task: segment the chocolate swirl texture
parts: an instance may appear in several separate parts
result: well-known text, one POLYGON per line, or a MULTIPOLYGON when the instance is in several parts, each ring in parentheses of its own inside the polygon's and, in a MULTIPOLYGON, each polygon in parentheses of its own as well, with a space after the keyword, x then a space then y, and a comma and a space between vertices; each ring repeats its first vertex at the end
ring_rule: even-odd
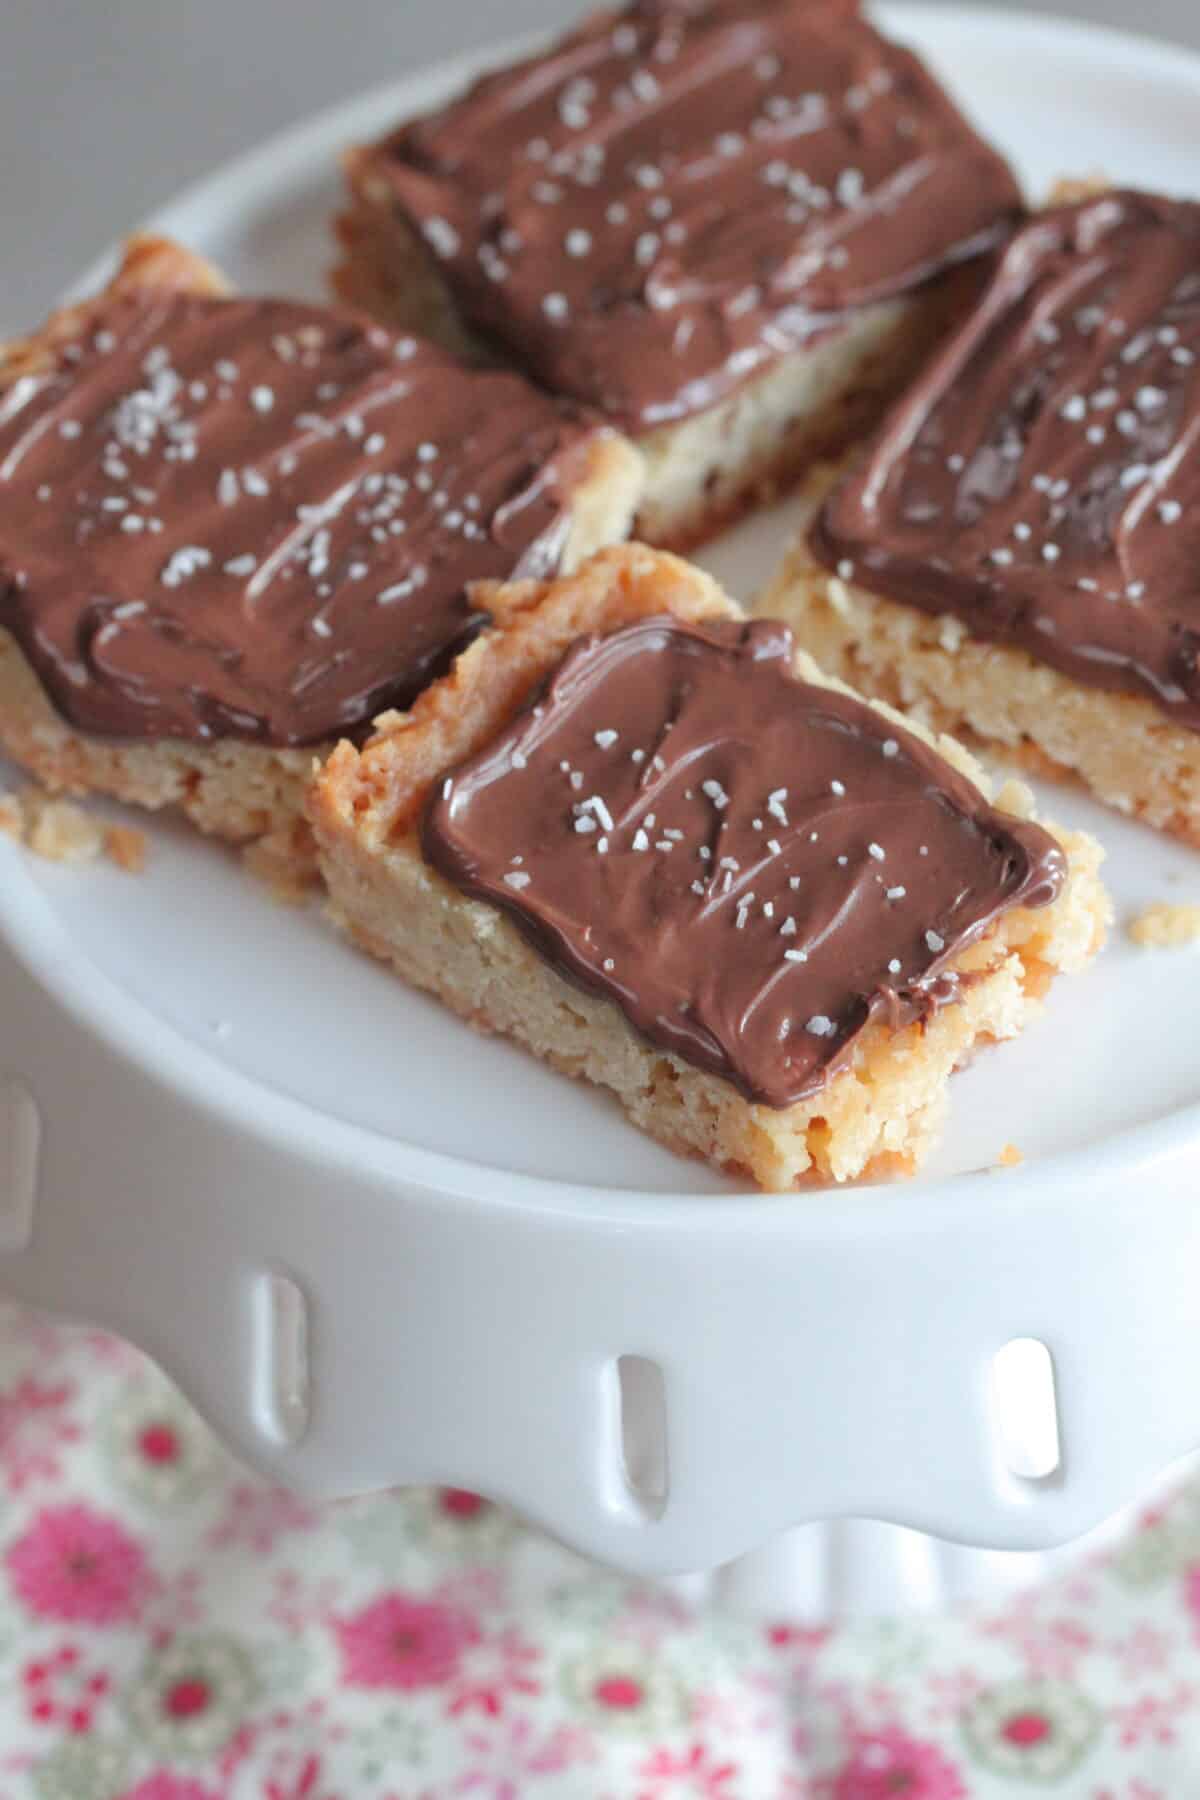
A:
POLYGON ((809 536, 816 557, 874 593, 962 619, 975 636, 1013 645, 1085 685, 1148 698, 1175 722, 1200 731, 1200 228, 1200 205, 1138 192, 1116 191, 1036 216, 1011 242, 978 309, 885 421, 862 462, 829 496, 809 536))
POLYGON ((642 0, 622 12, 597 14, 547 52, 483 79, 461 99, 392 133, 370 151, 372 173, 390 190, 397 211, 423 234, 459 309, 475 332, 550 388, 595 406, 624 428, 637 432, 705 410, 780 357, 833 332, 854 310, 905 294, 998 241, 1021 212, 1020 194, 1006 163, 979 138, 915 56, 883 39, 849 5, 783 0, 642 0))
POLYGON ((661 617, 578 641, 541 693, 488 748, 448 775, 426 806, 421 837, 426 860, 459 889, 503 909, 540 955, 565 978, 618 1005, 642 1038, 728 1080, 751 1100, 781 1108, 818 1089, 870 1019, 880 1013, 898 1024, 954 999, 958 982, 947 964, 1009 907, 1046 904, 1059 892, 1066 866, 1061 850, 1041 828, 1006 817, 921 741, 851 696, 797 679, 790 631, 771 621, 686 627, 661 617))
POLYGON ((281 301, 147 293, 106 297, 87 310, 81 329, 0 395, 0 624, 13 634, 59 713, 83 732, 128 738, 241 739, 282 746, 308 744, 361 725, 384 707, 407 704, 479 625, 464 589, 476 579, 553 573, 565 534, 571 479, 587 430, 516 376, 468 371, 438 350, 344 312, 281 301))

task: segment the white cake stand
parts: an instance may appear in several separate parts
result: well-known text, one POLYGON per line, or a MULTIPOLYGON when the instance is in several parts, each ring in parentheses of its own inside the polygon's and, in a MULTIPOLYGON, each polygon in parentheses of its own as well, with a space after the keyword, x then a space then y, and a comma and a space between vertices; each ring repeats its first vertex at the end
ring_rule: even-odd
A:
MULTIPOLYGON (((0 839, 0 1292, 123 1332, 157 1358, 246 1460, 317 1496, 427 1480, 474 1488, 514 1506, 575 1547, 632 1571, 707 1570, 743 1558, 724 1584, 744 1602, 800 1612, 917 1606, 1014 1579, 1031 1565, 949 1547, 1040 1551, 1087 1533, 1200 1441, 1194 1365, 1200 1342, 1200 955, 1142 953, 1118 936, 1097 969, 1054 993, 1044 1021, 955 1080, 953 1126, 929 1173, 909 1186, 779 1198, 740 1193, 640 1138, 600 1096, 550 1074, 507 1045, 482 1040, 339 943, 319 914, 278 909, 222 853, 172 825, 155 825, 148 873, 44 865, 0 839), (994 1170, 1009 1140, 1026 1156, 1019 1169, 994 1170)), ((1200 61, 1135 40, 1015 15, 897 5, 885 22, 926 52, 1039 191, 1058 173, 1106 167, 1129 181, 1186 188, 1200 147, 1200 61)), ((451 88, 469 71, 456 64, 338 110, 231 167, 151 222, 213 255, 248 287, 318 291, 337 191, 333 153, 451 88)), ((1119 910, 1196 893, 1200 859, 1063 792, 1043 796, 1058 817, 1102 833, 1119 910)), ((745 596, 764 580, 787 531, 787 507, 736 532, 704 560, 745 596)))

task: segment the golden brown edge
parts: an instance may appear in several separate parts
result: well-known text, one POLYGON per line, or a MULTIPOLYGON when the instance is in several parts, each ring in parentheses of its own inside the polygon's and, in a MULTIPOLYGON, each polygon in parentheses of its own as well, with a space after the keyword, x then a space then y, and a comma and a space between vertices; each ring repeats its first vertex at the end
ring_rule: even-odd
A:
POLYGON ((153 287, 173 292, 221 295, 232 292, 231 284, 211 261, 164 235, 136 234, 125 241, 118 267, 107 284, 95 294, 56 309, 36 331, 0 344, 0 391, 45 367, 56 344, 77 334, 89 317, 114 295, 153 287))

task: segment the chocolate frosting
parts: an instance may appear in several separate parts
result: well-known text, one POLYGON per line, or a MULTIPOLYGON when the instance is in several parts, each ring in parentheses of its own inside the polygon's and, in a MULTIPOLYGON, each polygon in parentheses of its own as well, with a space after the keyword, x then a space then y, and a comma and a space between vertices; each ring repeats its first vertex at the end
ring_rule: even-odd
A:
POLYGON ((816 1090, 877 1012, 899 1024, 955 997, 958 984, 946 964, 1008 908, 1047 904, 1059 892, 1066 866, 1061 850, 1041 828, 1003 815, 927 746, 851 696, 799 681, 792 669, 792 634, 771 620, 687 627, 660 617, 577 642, 541 694, 483 751, 445 778, 422 819, 426 859, 459 889, 501 908, 558 973, 619 1006, 641 1037, 731 1081, 749 1099, 780 1108, 816 1090))
POLYGON ((466 371, 439 350, 373 326, 355 314, 275 300, 217 298, 148 292, 103 298, 43 367, 0 393, 0 624, 13 633, 59 712, 81 731, 132 738, 237 738, 275 745, 308 744, 362 724, 382 708, 408 703, 479 624, 464 590, 474 579, 553 573, 564 539, 573 453, 585 431, 517 376, 466 371))
POLYGON ((1200 730, 1200 382, 1200 205, 1120 190, 1039 215, 1014 238, 976 312, 890 415, 858 468, 831 493, 809 540, 818 558, 868 589, 935 613, 952 612, 978 637, 1013 644, 1085 685, 1147 697, 1179 724, 1200 730))
POLYGON ((856 309, 905 293, 996 242, 1020 213, 1019 191, 1007 166, 973 131, 915 56, 883 39, 848 5, 801 0, 641 0, 623 12, 597 14, 547 52, 479 81, 462 99, 386 137, 371 153, 371 171, 390 186, 398 212, 422 231, 470 327, 553 389, 594 404, 628 429, 642 430, 704 410, 779 357, 834 330, 856 309))

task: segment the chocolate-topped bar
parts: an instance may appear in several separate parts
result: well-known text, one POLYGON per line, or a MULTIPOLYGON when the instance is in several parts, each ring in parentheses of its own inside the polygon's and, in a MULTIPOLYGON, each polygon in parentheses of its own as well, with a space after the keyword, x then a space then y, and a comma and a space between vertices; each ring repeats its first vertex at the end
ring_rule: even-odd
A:
POLYGON ((480 1024, 511 1034, 557 1065, 613 1088, 633 1117, 656 1135, 779 1187, 810 1171, 843 1180, 890 1156, 913 1157, 928 1138, 943 1079, 978 1038, 1013 1035, 1050 972, 1085 961, 1104 921, 1093 844, 1048 833, 1028 816, 993 806, 969 760, 823 679, 780 624, 744 621, 709 580, 675 560, 639 548, 604 553, 576 578, 534 589, 418 703, 404 729, 334 753, 314 791, 313 818, 335 907, 359 941, 480 1024))
POLYGON ((92 312, 84 332, 57 345, 53 364, 8 389, 0 419, 0 622, 13 633, 61 713, 83 731, 130 737, 236 738, 281 745, 314 743, 360 725, 383 707, 408 704, 479 623, 466 592, 470 582, 503 574, 544 575, 557 567, 569 527, 573 452, 587 432, 517 376, 465 369, 437 348, 346 314, 287 301, 144 292, 117 296, 92 312))
MULTIPOLYGON (((896 303, 943 290, 937 278, 995 245, 1020 212, 1020 196, 1008 167, 975 133, 917 57, 880 36, 852 7, 805 0, 641 0, 621 12, 597 14, 549 50, 487 77, 436 114, 405 124, 348 164, 360 211, 348 221, 345 289, 389 312, 415 306, 427 316, 432 282, 458 328, 550 388, 593 405, 631 435, 706 464, 691 471, 699 486, 710 478, 709 513, 806 446, 836 441, 866 409, 848 390, 865 382, 875 398, 897 373, 898 337, 912 349, 922 308, 896 303), (769 398, 770 373, 800 356, 809 366, 805 416, 775 425, 762 462, 764 421, 728 411, 734 396, 755 387, 768 418, 791 393, 794 373, 769 398), (668 432, 719 409, 738 427, 740 465, 723 467, 706 430, 672 441, 668 432), (423 245, 426 277, 413 282, 413 245, 423 245)), ((642 512, 653 526, 698 520, 700 497, 650 493, 642 512)), ((678 466, 661 483, 679 488, 678 466)))
MULTIPOLYGON (((469 584, 514 574, 547 575, 613 533, 585 532, 576 516, 612 471, 618 488, 615 531, 627 525, 635 482, 633 452, 511 373, 469 370, 429 342, 397 335, 358 314, 279 299, 236 298, 207 283, 125 277, 0 365, 0 625, 60 724, 91 743, 325 745, 342 731, 361 730, 383 707, 406 706, 479 627, 469 584)), ((0 740, 46 779, 73 786, 80 756, 39 755, 0 686, 0 740)))
POLYGON ((795 679, 791 632, 768 622, 683 627, 667 617, 577 642, 542 694, 483 752, 450 775, 432 798, 421 834, 426 859, 460 889, 502 907, 554 968, 619 1006, 640 1035, 733 1082, 749 1099, 782 1108, 817 1089, 870 1018, 883 1012, 894 1026, 957 998, 957 980, 941 972, 1008 907, 1048 905, 1062 889, 1066 859, 1044 829, 1005 818, 928 746, 846 694, 795 679))
MULTIPOLYGON (((1200 828, 1200 456, 1195 448, 1200 418, 1200 204, 1115 190, 1043 212, 1014 238, 972 317, 894 410, 858 465, 838 482, 817 513, 808 539, 811 556, 852 591, 841 618, 860 646, 873 641, 882 675, 884 632, 896 633, 897 606, 854 610, 860 595, 956 621, 965 645, 939 665, 897 646, 894 661, 906 695, 929 695, 946 721, 1022 746, 1084 775, 1103 796, 1193 837, 1200 828)), ((829 645, 804 633, 819 656, 829 645)))
POLYGON ((1014 643, 1088 686, 1140 694, 1195 731, 1200 728, 1200 459, 1194 447, 1200 421, 1200 204, 1116 191, 1039 216, 1013 241, 983 302, 945 356, 915 385, 861 465, 826 501, 813 528, 813 551, 831 569, 851 558, 863 586, 928 610, 959 615, 974 635, 1014 643))

